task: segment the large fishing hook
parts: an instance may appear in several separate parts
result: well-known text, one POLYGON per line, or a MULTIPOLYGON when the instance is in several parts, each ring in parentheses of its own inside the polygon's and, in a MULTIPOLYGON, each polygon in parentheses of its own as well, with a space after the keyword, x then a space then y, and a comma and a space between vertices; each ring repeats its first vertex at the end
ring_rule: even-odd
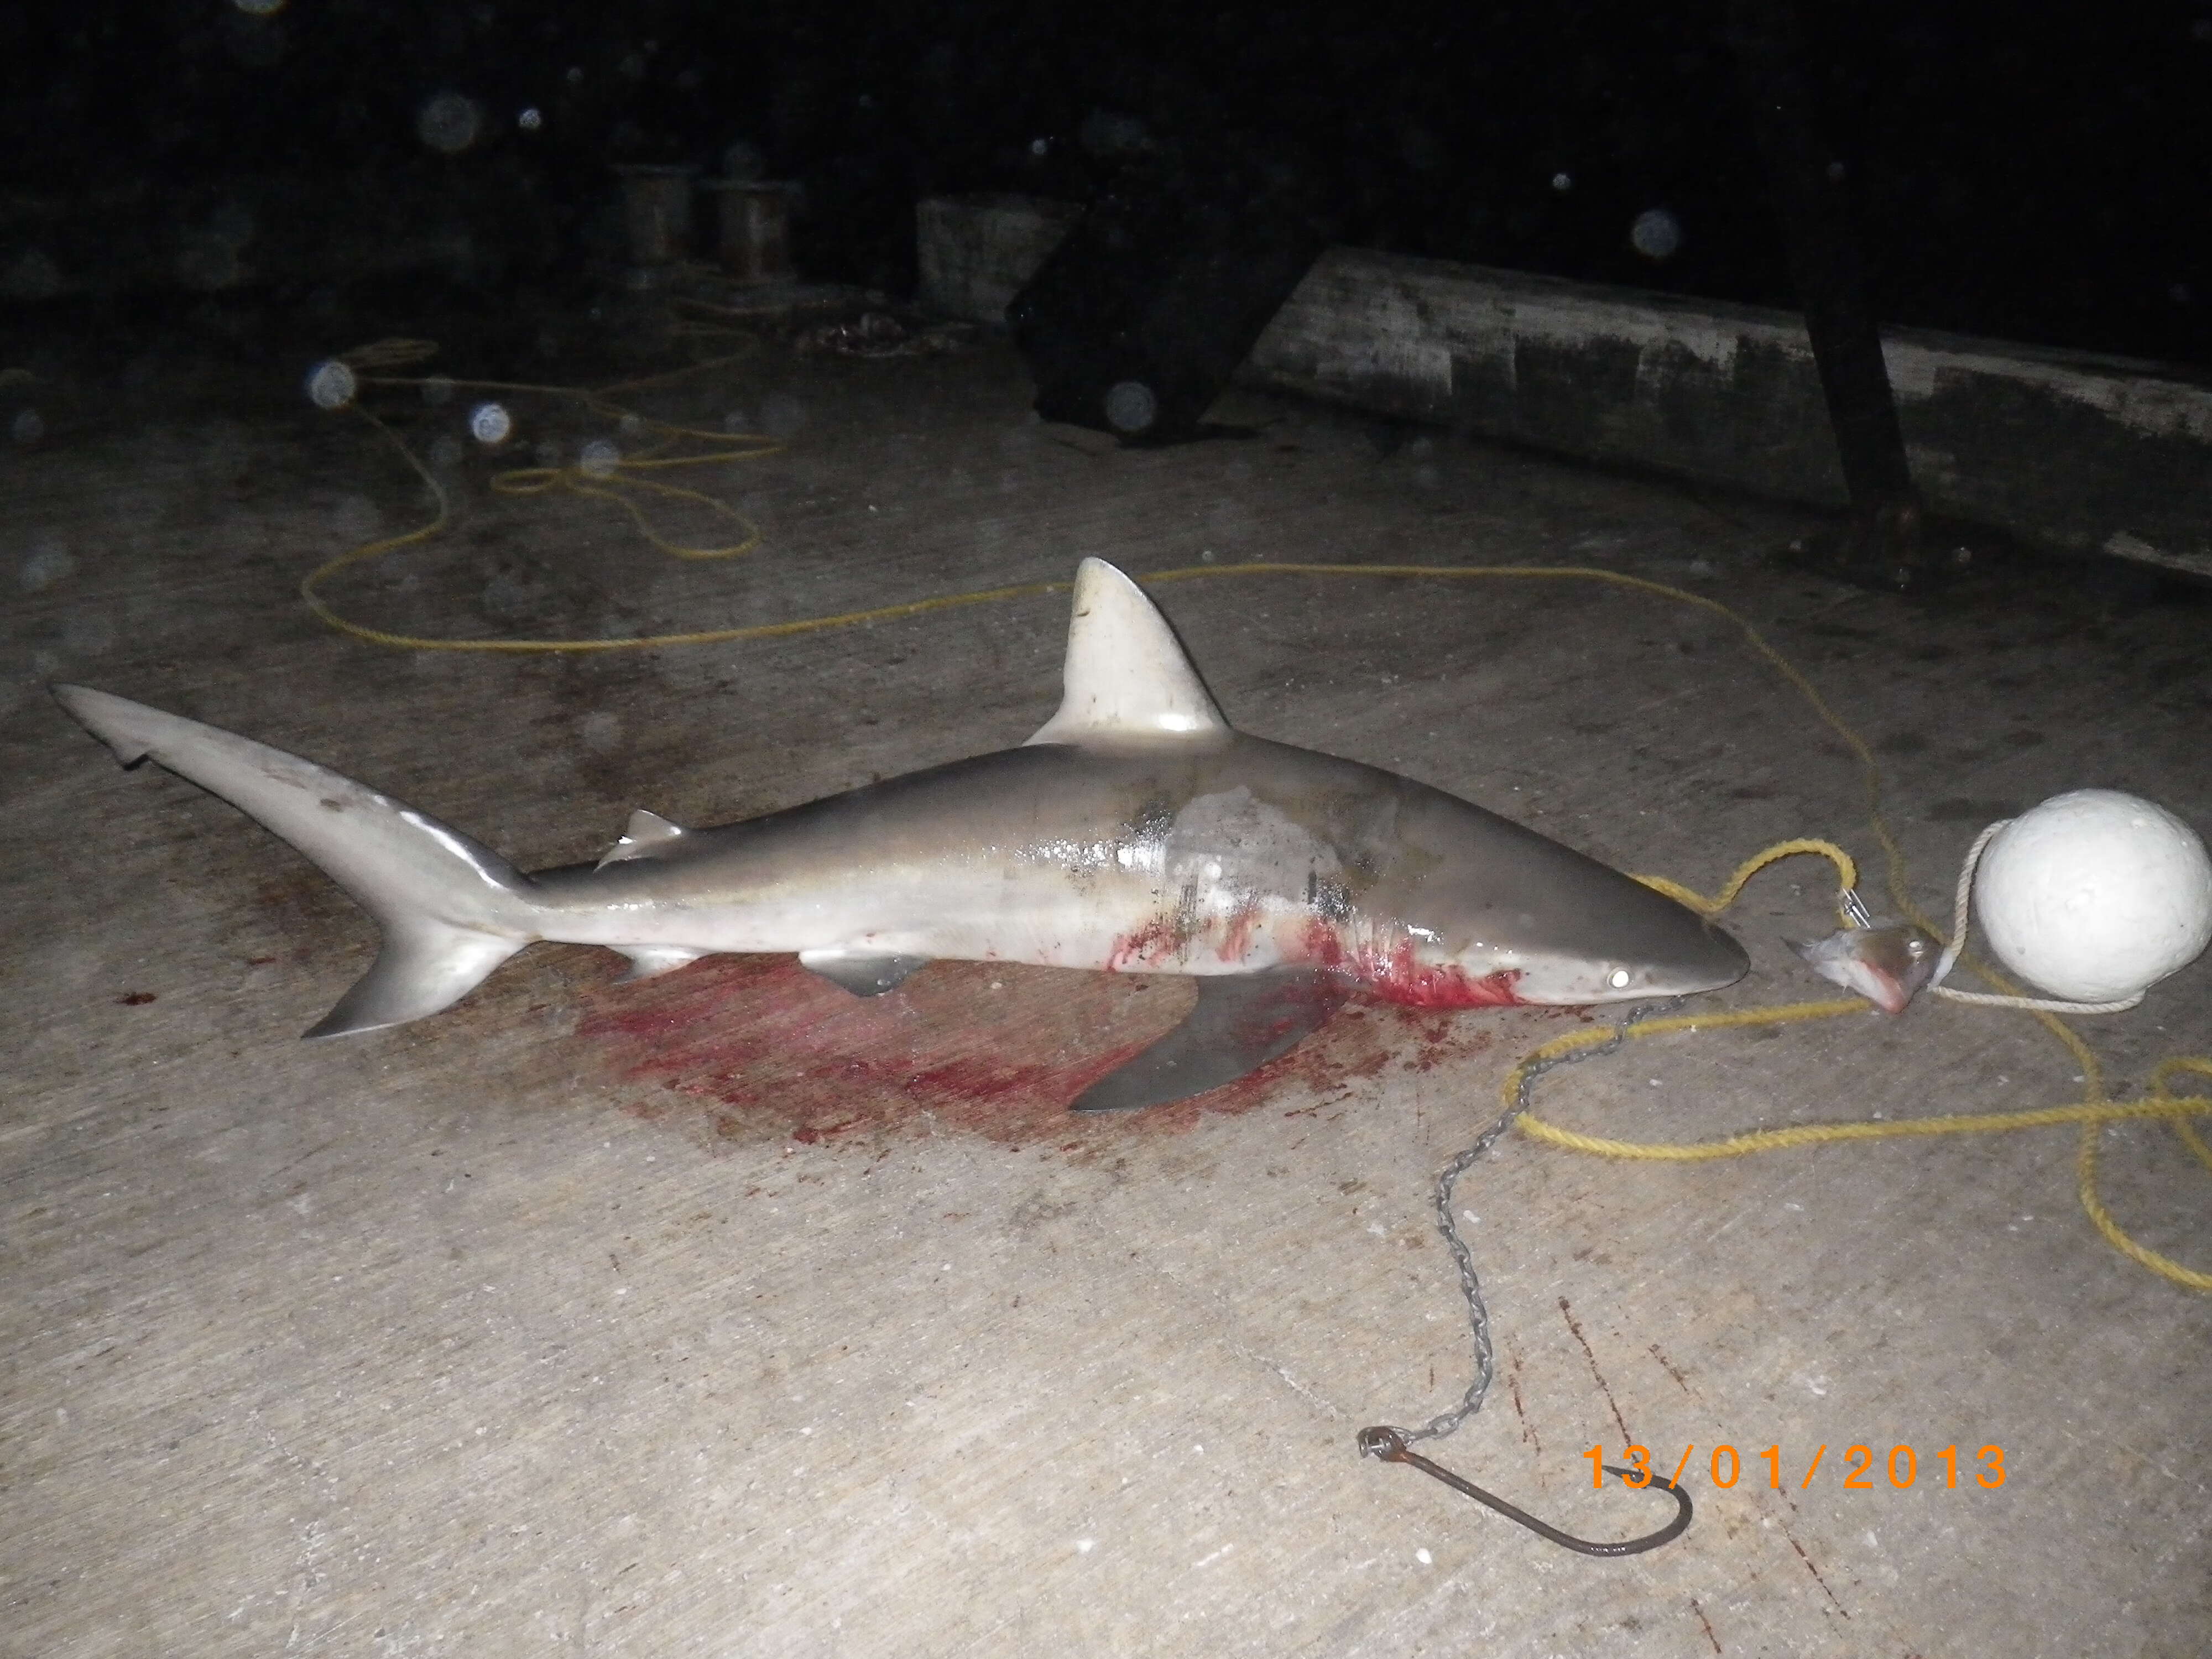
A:
MULTIPOLYGON (((1554 1543, 1581 1554, 1603 1558, 1627 1556, 1655 1549, 1680 1535, 1692 1522, 1692 1498, 1677 1483, 1653 1472, 1643 1484, 1664 1490, 1675 1498, 1679 1511, 1665 1526, 1646 1535, 1619 1542, 1580 1540, 1542 1521, 1410 1449, 1401 1431, 1382 1425, 1360 1431, 1357 1443, 1362 1454, 1384 1461, 1408 1464, 1554 1543)), ((1632 1486, 1636 1471, 1607 1464, 1605 1472, 1619 1475, 1632 1486)))

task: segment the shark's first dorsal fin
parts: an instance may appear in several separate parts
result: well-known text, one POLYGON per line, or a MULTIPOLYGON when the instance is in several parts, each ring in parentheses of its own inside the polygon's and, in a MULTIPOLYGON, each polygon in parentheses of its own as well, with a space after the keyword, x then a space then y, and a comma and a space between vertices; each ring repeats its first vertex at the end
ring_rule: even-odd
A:
POLYGON ((1164 618, 1131 578, 1101 559, 1085 558, 1076 578, 1064 673, 1064 699, 1054 716, 1028 741, 1031 744, 1206 740, 1227 736, 1231 730, 1164 618))
POLYGON ((670 849, 666 844, 683 836, 685 833, 679 826, 643 808, 634 810, 623 834, 599 860, 598 868, 612 862, 658 855, 670 849))

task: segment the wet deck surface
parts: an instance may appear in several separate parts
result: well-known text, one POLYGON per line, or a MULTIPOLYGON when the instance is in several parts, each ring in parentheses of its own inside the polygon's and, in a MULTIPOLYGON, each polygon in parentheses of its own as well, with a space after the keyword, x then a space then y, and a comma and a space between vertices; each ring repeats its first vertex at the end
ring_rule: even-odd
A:
MULTIPOLYGON (((1571 1559, 1414 1474, 1356 1458, 1358 1427, 1423 1419, 1459 1395, 1470 1362, 1455 1273, 1429 1223, 1431 1176, 1486 1121, 1510 1062, 1575 1015, 1353 1008, 1258 1076, 1182 1107, 1071 1121, 1065 1101, 1182 1006, 1178 982, 941 963, 864 1004, 775 958, 726 958, 623 987, 611 953, 537 946, 451 1012, 398 1030, 313 1046, 295 1042, 368 963, 374 927, 301 859, 222 805, 152 768, 125 775, 37 689, 76 678, 321 759, 539 868, 597 854, 635 806, 711 824, 1022 739, 1054 706, 1065 599, 1050 596, 783 641, 584 657, 398 653, 331 634, 303 612, 294 584, 322 558, 420 521, 422 495, 366 426, 265 397, 244 411, 69 427, 5 460, 4 911, 0 1115, 2 1650, 54 1656, 168 1652, 1393 1655, 2185 1655, 2212 1625, 2207 1478, 2191 1449, 2212 1397, 2212 1300, 2166 1285, 2103 1243, 2074 1200, 2072 1130, 1833 1146, 1705 1164, 1607 1163, 1512 1139, 1461 1189, 1498 1325, 1497 1390, 1440 1458, 1571 1528, 1613 1536, 1655 1523, 1656 1500, 1589 1492, 1592 1445, 1683 1459, 1699 1517, 1684 1540, 1630 1562, 1571 1559)), ((602 502, 490 494, 492 459, 454 451, 453 530, 334 585, 349 611, 399 632, 597 635, 744 625, 1070 574, 1086 554, 1139 571, 1248 560, 1588 565, 1683 586, 1740 608, 1878 750, 1917 901, 1937 909, 1978 828, 2065 787, 2123 787, 2212 827, 2212 608, 2078 572, 1993 569, 1932 600, 1869 596, 1769 560, 1804 523, 1783 512, 1245 397, 1246 435, 1145 454, 1030 420, 1019 364, 1001 349, 873 363, 798 358, 775 348, 633 403, 662 417, 787 431, 783 453, 683 477, 752 514, 766 541, 734 564, 668 562, 602 502)), ((1592 583, 1342 581, 1286 577, 1180 584, 1160 597, 1231 718, 1253 732, 1407 771, 1626 866, 1707 888, 1771 841, 1825 834, 1875 860, 1850 757, 1719 617, 1592 583)), ((2054 1104, 2075 1095, 2072 1061, 2026 1018, 1931 1005, 1906 1016, 1663 1039, 1545 1079, 1540 1109, 1593 1133, 1675 1142, 1788 1123, 2054 1104)), ((2212 1266, 2212 1180, 2161 1125, 2104 1134, 2106 1201, 2149 1247, 2212 1266)), ((1826 871, 1808 862, 1761 877, 1731 919, 1755 967, 1715 1008, 1824 995, 1781 941, 1826 929, 1826 871)), ((2124 1094, 2164 1053, 2212 1053, 2212 964, 2201 962, 2090 1032, 2124 1094)), ((463 430, 468 394, 378 401, 422 453, 463 430)), ((586 415, 517 399, 521 444, 619 434, 586 415)), ((721 534, 671 507, 672 540, 721 534)))

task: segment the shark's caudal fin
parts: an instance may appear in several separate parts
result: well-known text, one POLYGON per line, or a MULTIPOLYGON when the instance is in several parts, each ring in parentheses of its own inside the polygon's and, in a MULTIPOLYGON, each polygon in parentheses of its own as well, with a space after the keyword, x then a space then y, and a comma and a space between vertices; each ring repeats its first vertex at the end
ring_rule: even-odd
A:
POLYGON ((1085 558, 1076 578, 1064 672, 1064 699, 1058 711, 1030 739, 1029 744, 1203 741, 1226 737, 1231 730, 1164 619, 1136 584, 1119 569, 1097 558, 1085 558))
POLYGON ((237 806, 314 861, 377 919, 385 934, 381 951, 371 969, 307 1036, 326 1036, 397 1024, 440 1011, 458 1000, 516 951, 538 936, 528 879, 487 849, 397 801, 307 761, 222 730, 88 688, 63 684, 53 689, 64 708, 110 747, 127 767, 149 757, 237 806))

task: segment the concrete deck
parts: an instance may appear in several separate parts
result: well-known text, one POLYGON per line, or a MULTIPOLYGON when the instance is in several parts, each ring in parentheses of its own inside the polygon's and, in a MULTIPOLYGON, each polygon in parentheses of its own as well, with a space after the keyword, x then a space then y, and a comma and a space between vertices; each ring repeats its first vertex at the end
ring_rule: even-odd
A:
MULTIPOLYGON (((1420 1420, 1458 1395, 1469 1363, 1460 1294, 1428 1218, 1431 1174, 1486 1121, 1510 1060, 1573 1017, 1353 1009, 1257 1079, 1177 1109, 1079 1123, 1060 1108, 1114 1046, 1174 1019, 1179 984, 943 963, 864 1004, 778 960, 724 959, 629 988, 606 952, 537 946, 453 1012, 396 1031, 312 1046, 295 1041, 368 963, 373 927, 303 860, 223 805, 153 768, 126 775, 36 685, 77 678, 320 758, 538 867, 593 855, 641 804, 684 823, 723 822, 1023 738, 1054 707, 1065 603, 1056 597, 748 646, 581 657, 398 653, 332 635, 304 614, 293 584, 319 560, 420 519, 421 495, 364 427, 264 399, 209 413, 70 432, 0 461, 6 573, 0 1145, 0 1653, 49 1658, 228 1653, 771 1655, 2197 1655, 2212 1627, 2212 1495, 2196 1443, 2212 1401, 2212 1300, 2170 1287, 2106 1246, 2074 1202, 2072 1131, 1858 1145, 1700 1165, 1607 1164, 1512 1139, 1462 1187, 1500 1343, 1492 1403, 1437 1455, 1562 1525, 1616 1537, 1655 1523, 1658 1499, 1589 1490, 1590 1446, 1684 1456, 1698 1520, 1683 1540, 1623 1562, 1572 1558, 1418 1475, 1354 1455, 1362 1425, 1420 1420), (1871 1490, 1844 1486, 1851 1445, 1872 1448, 1871 1490), (1983 1446, 2002 1447, 2003 1486, 1975 1483, 1983 1446), (1725 1443, 1743 1476, 1717 1490, 1708 1457, 1725 1443), (1917 1454, 1910 1491, 1887 1478, 1893 1445, 1917 1454)), ((340 585, 364 618, 431 632, 603 635, 777 620, 982 585, 1064 577, 1089 553, 1141 570, 1242 559, 1589 564, 1684 585, 1740 607, 1880 750, 1920 901, 1937 907, 1980 824, 2068 787, 2128 787, 2212 827, 2205 607, 2081 590, 2089 574, 2002 569, 1932 602, 1877 599, 1769 565, 1791 515, 1243 393, 1224 411, 1258 435, 1142 454, 1032 422, 1018 362, 1000 349, 857 364, 783 353, 637 400, 651 414, 791 430, 788 452, 704 480, 761 520, 767 544, 735 566, 665 562, 598 503, 490 495, 482 457, 453 465, 454 530, 340 585)), ((1828 834, 1874 857, 1850 760, 1717 618, 1613 589, 1272 580, 1179 585, 1161 596, 1231 718, 1255 732, 1399 768, 1631 867, 1707 886, 1777 838, 1828 834)), ((1780 1031, 1674 1037, 1547 1079, 1538 1104, 1553 1120, 1634 1139, 1698 1139, 1755 1125, 2048 1104, 2071 1097, 2070 1063, 2027 1019, 1941 1005, 1780 1031)), ((2212 1264, 2207 1179, 2162 1126, 2105 1135, 2108 1201, 2145 1243, 2212 1264)), ((1826 928, 1821 870, 1765 875, 1733 918, 1756 968, 1717 1008, 1822 994, 1779 941, 1826 928)), ((2126 1091, 2162 1053, 2212 1051, 2212 964, 2202 961, 2091 1032, 2126 1091)), ((387 400, 419 447, 459 431, 467 398, 435 410, 387 400)), ((520 441, 602 435, 588 419, 532 406, 520 441)))

